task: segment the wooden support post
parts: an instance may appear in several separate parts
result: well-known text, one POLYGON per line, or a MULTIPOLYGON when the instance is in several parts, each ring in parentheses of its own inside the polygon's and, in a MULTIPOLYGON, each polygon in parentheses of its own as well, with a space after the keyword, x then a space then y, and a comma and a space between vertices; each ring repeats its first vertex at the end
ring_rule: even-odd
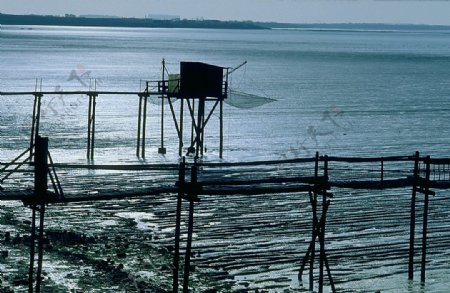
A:
POLYGON ((36 199, 32 200, 38 200, 42 201, 46 197, 48 186, 48 174, 49 170, 48 165, 48 138, 43 138, 37 135, 35 146, 35 170, 34 174, 35 186, 35 193, 36 199))
POLYGON ((414 275, 414 256, 415 234, 416 200, 416 190, 418 182, 419 170, 419 152, 416 152, 415 155, 414 160, 413 183, 411 202, 410 219, 410 232, 409 251, 408 274, 408 279, 413 281, 414 275))
POLYGON ((223 134, 224 130, 223 123, 223 99, 221 99, 220 102, 220 112, 219 116, 220 122, 220 134, 219 151, 219 158, 222 159, 223 157, 223 134))
POLYGON ((179 154, 180 158, 182 156, 183 140, 183 131, 184 113, 184 99, 180 99, 180 120, 179 137, 179 154))
MULTIPOLYGON (((325 236, 326 216, 329 204, 327 201, 327 196, 326 185, 323 189, 322 200, 322 212, 321 221, 319 227, 319 234, 318 232, 320 247, 320 251, 319 274, 319 293, 323 293, 324 275, 324 267, 326 259, 325 248, 325 236)), ((328 158, 329 157, 325 156, 324 161, 324 176, 328 182, 328 158)))
POLYGON ((34 277, 33 279, 34 271, 35 247, 36 227, 35 223, 36 219, 36 205, 32 205, 31 207, 32 211, 31 230, 30 241, 30 261, 28 275, 29 273, 28 280, 28 291, 29 293, 33 293, 34 283, 34 277))
POLYGON ((144 96, 143 97, 143 111, 142 126, 142 130, 141 155, 142 158, 145 158, 146 139, 146 133, 147 115, 147 102, 148 96, 146 95, 144 96))
POLYGON ((310 194, 310 198, 312 209, 313 216, 312 235, 310 254, 309 281, 309 291, 311 292, 313 291, 314 279, 314 268, 315 252, 316 248, 315 244, 315 240, 317 236, 318 223, 317 222, 317 194, 315 191, 310 194))
POLYGON ((192 167, 191 174, 191 185, 188 196, 189 202, 189 210, 188 229, 187 242, 186 246, 185 259, 184 273, 183 288, 183 292, 185 293, 189 292, 189 278, 191 267, 190 262, 192 246, 192 241, 194 221, 194 201, 197 196, 196 192, 197 184, 197 163, 196 160, 192 167))
POLYGON ((145 158, 146 135, 146 131, 147 111, 147 106, 148 94, 139 94, 139 98, 138 121, 137 139, 136 156, 138 157, 145 158))
POLYGON ((195 137, 196 152, 196 156, 198 159, 199 155, 203 154, 203 138, 204 124, 203 126, 204 118, 205 102, 205 98, 200 98, 198 103, 199 103, 198 107, 197 116, 196 139, 195 137))
POLYGON ((195 152, 194 140, 194 135, 196 127, 195 122, 195 116, 194 118, 195 112, 195 101, 196 100, 192 99, 192 111, 190 111, 191 113, 191 142, 190 146, 191 146, 189 151, 193 153, 195 152), (192 149, 193 147, 194 149, 192 149))
POLYGON ((91 136, 92 134, 91 148, 91 152, 90 159, 94 159, 95 140, 95 128, 96 122, 95 124, 96 116, 96 96, 93 96, 93 103, 92 107, 93 111, 92 112, 92 131, 91 136))
POLYGON ((36 214, 37 206, 39 205, 40 218, 39 225, 38 250, 38 259, 35 292, 40 292, 42 268, 43 256, 43 233, 44 225, 45 203, 47 199, 48 179, 49 168, 48 165, 48 138, 43 138, 37 135, 35 143, 35 150, 34 191, 34 196, 25 203, 29 202, 32 209, 32 224, 31 222, 32 229, 31 233, 30 254, 29 281, 29 292, 33 292, 33 278, 34 268, 36 228, 35 224, 36 220, 36 214))
POLYGON ((424 199, 424 203, 423 222, 422 245, 422 249, 421 272, 421 282, 424 283, 426 278, 425 274, 426 270, 426 264, 427 242, 427 235, 428 217, 429 195, 429 191, 430 169, 430 158, 428 155, 425 160, 426 168, 426 174, 425 183, 424 190, 425 188, 424 199))
POLYGON ((143 98, 140 94, 139 96, 139 100, 138 115, 138 122, 137 135, 137 139, 136 156, 139 157, 140 155, 140 150, 141 132, 141 124, 142 108, 142 104, 143 98))
POLYGON ((179 284, 179 268, 180 242, 181 220, 181 213, 182 199, 185 194, 185 167, 186 169, 185 160, 184 156, 182 160, 179 167, 178 190, 177 200, 176 215, 175 240, 174 254, 173 265, 173 286, 172 292, 177 293, 179 284))
POLYGON ((164 146, 164 102, 166 90, 165 79, 165 61, 163 58, 162 63, 162 84, 161 103, 161 144, 159 150, 158 148, 158 153, 161 154, 166 154, 166 149, 164 146))
POLYGON ((33 113, 31 130, 30 141, 30 158, 32 157, 33 153, 33 147, 35 143, 36 139, 36 138, 39 134, 40 121, 41 111, 41 99, 43 95, 35 92, 34 97, 33 113))
POLYGON ((94 159, 95 137, 95 129, 96 107, 96 100, 97 94, 90 93, 89 95, 89 99, 88 120, 88 131, 87 152, 87 159, 90 160, 94 159))
POLYGON ((161 137, 160 148, 158 149, 158 153, 160 154, 164 154, 166 153, 166 149, 164 146, 164 95, 161 99, 161 137))
POLYGON ((328 258, 325 251, 325 235, 326 221, 326 217, 331 201, 326 197, 328 196, 332 196, 332 194, 327 193, 327 189, 329 188, 329 169, 328 164, 329 160, 327 154, 325 157, 324 165, 324 169, 325 185, 323 189, 323 210, 322 219, 320 219, 324 222, 321 224, 322 230, 322 236, 323 238, 321 247, 323 247, 323 258, 324 264, 326 268, 329 282, 331 288, 331 292, 335 293, 336 291, 333 278, 331 272, 329 265, 328 258))
MULTIPOLYGON (((317 236, 318 227, 317 206, 317 195, 316 188, 317 188, 315 185, 315 189, 312 195, 313 196, 311 201, 313 217, 313 229, 311 247, 310 265, 309 276, 309 290, 313 292, 314 276, 314 263, 316 246, 315 245, 315 240, 317 236)), ((320 153, 316 152, 315 160, 315 164, 314 175, 316 181, 318 179, 319 163, 319 154, 320 153)))
POLYGON ((189 200, 189 210, 188 231, 188 236, 186 249, 185 258, 184 276, 183 287, 183 292, 186 292, 185 293, 189 292, 189 277, 191 268, 190 261, 191 254, 192 248, 192 241, 194 214, 194 204, 193 200, 189 200))
POLYGON ((44 229, 44 223, 45 207, 45 203, 40 204, 40 216, 38 244, 38 260, 36 278, 36 288, 35 293, 40 293, 42 277, 41 278, 42 272, 43 255, 44 229))
POLYGON ((190 116, 191 125, 191 129, 190 146, 188 147, 187 154, 194 154, 195 152, 195 146, 194 135, 197 128, 197 126, 195 122, 195 99, 192 99, 192 106, 189 99, 186 99, 186 101, 188 108, 190 116))
POLYGON ((92 103, 91 99, 92 100, 91 96, 89 96, 88 117, 88 129, 87 146, 87 156, 86 154, 87 159, 90 159, 91 140, 91 125, 92 121, 91 121, 92 103))

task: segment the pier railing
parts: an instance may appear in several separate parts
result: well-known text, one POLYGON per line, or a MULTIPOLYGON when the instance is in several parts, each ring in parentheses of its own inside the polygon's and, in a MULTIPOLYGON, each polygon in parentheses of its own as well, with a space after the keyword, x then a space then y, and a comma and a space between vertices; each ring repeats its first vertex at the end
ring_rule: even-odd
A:
MULTIPOLYGON (((418 177, 426 178, 427 163, 430 170, 430 187, 441 188, 450 188, 450 159, 444 158, 430 158, 427 162, 427 157, 405 156, 371 157, 346 157, 320 156, 316 158, 297 158, 285 160, 275 160, 244 162, 228 162, 212 163, 200 161, 196 163, 199 169, 199 180, 208 193, 221 193, 232 192, 232 188, 239 192, 258 192, 254 190, 281 193, 282 186, 286 191, 290 188, 295 189, 302 184, 310 184, 314 174, 314 167, 317 161, 322 163, 326 159, 328 163, 328 182, 331 187, 362 189, 375 189, 398 188, 412 186, 414 179, 414 161, 418 160, 418 177)), ((66 192, 66 201, 82 201, 139 196, 148 193, 156 192, 174 191, 179 164, 133 164, 111 165, 52 163, 48 164, 55 174, 62 172, 66 175, 61 177, 61 185, 66 192), (122 180, 117 181, 113 174, 124 176, 122 180), (145 184, 138 185, 143 182, 132 178, 145 178, 145 184), (155 174, 157 179, 151 179, 155 174)), ((28 150, 9 163, 0 162, 0 185, 11 190, 18 190, 16 195, 11 191, 4 190, 0 196, 0 200, 11 199, 21 200, 23 196, 23 191, 31 188, 33 184, 33 168, 34 164, 30 158, 26 156, 28 150)), ((319 171, 324 171, 320 164, 319 171)), ((191 168, 188 162, 186 168, 191 168)))

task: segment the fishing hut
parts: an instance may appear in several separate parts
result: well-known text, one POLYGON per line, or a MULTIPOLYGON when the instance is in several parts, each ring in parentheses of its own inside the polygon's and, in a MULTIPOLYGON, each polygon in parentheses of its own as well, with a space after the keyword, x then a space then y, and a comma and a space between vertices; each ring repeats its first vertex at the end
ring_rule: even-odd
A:
POLYGON ((179 155, 182 156, 184 141, 183 127, 184 109, 186 104, 189 115, 191 128, 190 141, 187 150, 188 155, 193 154, 197 157, 202 156, 205 150, 204 140, 206 127, 216 109, 219 108, 219 155, 221 159, 223 155, 223 102, 227 98, 228 86, 228 69, 223 67, 208 64, 200 62, 180 62, 180 69, 179 74, 168 74, 163 59, 163 69, 162 80, 158 82, 158 92, 161 98, 161 145, 158 152, 162 154, 167 153, 164 144, 164 100, 168 101, 179 140, 179 155), (179 110, 179 119, 174 108, 174 101, 178 99, 180 103, 179 110))

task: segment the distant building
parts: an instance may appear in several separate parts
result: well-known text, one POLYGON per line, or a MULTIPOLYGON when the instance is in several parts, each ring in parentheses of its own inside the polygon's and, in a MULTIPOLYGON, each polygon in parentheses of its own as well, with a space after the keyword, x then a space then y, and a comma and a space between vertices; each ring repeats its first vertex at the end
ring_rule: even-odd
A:
POLYGON ((171 20, 178 21, 180 20, 180 16, 173 15, 157 14, 148 14, 150 15, 146 15, 147 20, 148 19, 159 20, 171 20))
POLYGON ((87 15, 79 15, 79 17, 84 18, 107 18, 111 19, 112 18, 121 18, 117 16, 103 15, 97 15, 89 14, 87 15))

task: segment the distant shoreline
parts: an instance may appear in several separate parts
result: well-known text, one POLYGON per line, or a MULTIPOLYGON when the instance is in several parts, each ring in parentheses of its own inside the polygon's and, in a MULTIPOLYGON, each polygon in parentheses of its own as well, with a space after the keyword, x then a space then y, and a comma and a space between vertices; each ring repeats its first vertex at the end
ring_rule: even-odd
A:
POLYGON ((43 15, 17 15, 0 13, 0 25, 19 25, 68 26, 91 27, 114 27, 137 28, 178 28, 213 29, 233 29, 256 30, 267 30, 276 29, 314 31, 345 32, 347 31, 376 32, 417 31, 434 31, 450 33, 450 26, 442 25, 412 24, 367 23, 282 23, 272 22, 203 20, 138 18, 113 17, 97 16, 99 17, 85 16, 77 16, 69 14, 65 16, 43 15))
POLYGON ((136 18, 96 17, 80 17, 72 15, 61 16, 43 15, 20 15, 4 14, 0 13, 0 25, 37 25, 60 26, 79 26, 102 27, 116 27, 147 28, 198 28, 221 29, 247 29, 256 30, 269 29, 271 28, 249 21, 229 21, 207 20, 188 20, 184 19, 168 20, 162 20, 146 18, 136 18))

